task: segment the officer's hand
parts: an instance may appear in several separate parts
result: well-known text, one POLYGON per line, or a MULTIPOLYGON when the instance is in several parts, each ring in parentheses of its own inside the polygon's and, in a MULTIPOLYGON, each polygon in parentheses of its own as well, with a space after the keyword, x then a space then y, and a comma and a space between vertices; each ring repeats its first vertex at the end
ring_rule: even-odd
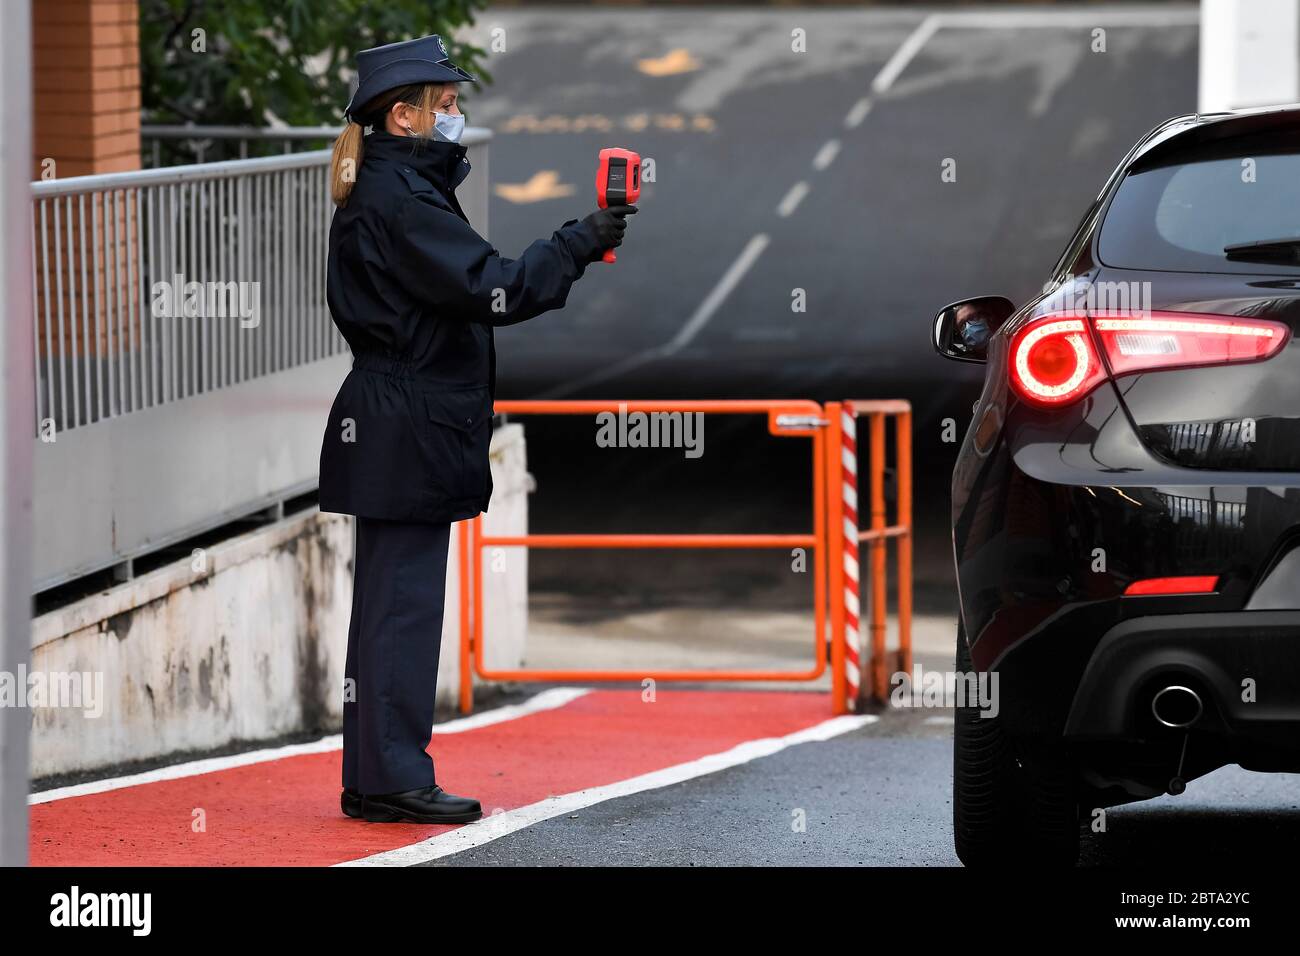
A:
POLYGON ((596 235, 601 249, 603 250, 617 247, 621 244, 623 233, 626 227, 626 216, 637 213, 637 207, 629 205, 618 205, 596 211, 585 218, 582 222, 592 228, 596 235))

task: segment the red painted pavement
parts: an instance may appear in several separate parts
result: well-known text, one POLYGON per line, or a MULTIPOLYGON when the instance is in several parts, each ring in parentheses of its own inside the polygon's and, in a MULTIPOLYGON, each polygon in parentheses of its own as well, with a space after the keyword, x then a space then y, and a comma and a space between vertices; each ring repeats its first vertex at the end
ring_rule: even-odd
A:
MULTIPOLYGON (((356 859, 427 839, 453 827, 415 824, 372 824, 343 817, 338 808, 342 752, 295 756, 176 780, 156 782, 31 806, 31 861, 33 865, 320 866, 356 859), (206 832, 191 831, 196 807, 206 812, 206 832)), ((747 740, 786 735, 830 718, 825 694, 793 692, 659 691, 656 703, 642 703, 639 690, 596 690, 562 707, 477 729, 434 737, 431 747, 440 783, 452 792, 478 797, 487 813, 524 806, 551 796, 608 784, 727 750, 747 740)))

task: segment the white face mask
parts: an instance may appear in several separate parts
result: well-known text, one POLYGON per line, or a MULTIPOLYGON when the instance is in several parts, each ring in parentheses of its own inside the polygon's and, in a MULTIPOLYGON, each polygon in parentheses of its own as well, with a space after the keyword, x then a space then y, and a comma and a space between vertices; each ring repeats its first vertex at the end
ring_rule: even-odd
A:
POLYGON ((459 143, 465 126, 465 119, 463 115, 455 115, 440 113, 434 113, 434 139, 451 143, 459 143))
MULTIPOLYGON (((453 115, 434 111, 434 127, 432 131, 432 138, 436 141, 458 143, 462 136, 465 125, 465 118, 462 114, 453 115)), ((406 127, 407 134, 411 136, 418 136, 411 127, 406 127)))

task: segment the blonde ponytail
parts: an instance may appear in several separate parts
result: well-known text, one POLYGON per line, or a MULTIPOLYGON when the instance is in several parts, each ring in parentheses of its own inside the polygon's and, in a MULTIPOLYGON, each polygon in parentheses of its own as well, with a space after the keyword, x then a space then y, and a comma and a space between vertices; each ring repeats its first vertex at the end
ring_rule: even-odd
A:
MULTIPOLYGON (((433 134, 435 108, 448 83, 428 83, 402 86, 384 92, 364 106, 358 113, 363 118, 374 118, 374 129, 383 129, 383 118, 396 103, 407 103, 416 108, 416 115, 412 122, 412 130, 420 139, 430 139, 433 134)), ((350 120, 334 143, 331 164, 331 193, 336 206, 345 206, 355 184, 363 157, 364 139, 364 126, 350 120)))
POLYGON ((330 173, 332 198, 337 207, 345 206, 356 181, 362 160, 364 127, 350 120, 334 143, 332 156, 330 173))

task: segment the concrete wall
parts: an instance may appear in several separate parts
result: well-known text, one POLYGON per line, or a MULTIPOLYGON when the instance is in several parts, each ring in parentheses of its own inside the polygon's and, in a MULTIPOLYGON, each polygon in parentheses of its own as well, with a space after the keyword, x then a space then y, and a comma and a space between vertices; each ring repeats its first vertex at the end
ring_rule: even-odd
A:
POLYGON ((53 442, 35 441, 34 525, 38 530, 33 559, 36 588, 41 590, 158 549, 309 490, 316 486, 320 452, 320 429, 353 359, 347 351, 327 358, 66 431, 53 442))
POLYGON ((1294 103, 1300 98, 1300 0, 1201 0, 1198 108, 1201 113, 1294 103))
MULTIPOLYGON (((46 675, 86 673, 102 688, 102 698, 81 700, 82 707, 33 706, 31 774, 36 777, 93 769, 185 751, 216 748, 238 741, 265 740, 300 731, 336 732, 341 726, 343 672, 351 596, 352 519, 311 510, 209 548, 122 585, 43 615, 34 621, 31 672, 46 675)), ((527 621, 526 551, 509 549, 484 560, 488 663, 515 668, 522 664, 527 621)), ((496 431, 491 448, 494 497, 485 525, 488 534, 518 534, 527 531, 527 495, 531 486, 522 425, 512 424, 496 431)), ((459 673, 459 572, 453 528, 437 704, 443 712, 456 708, 459 673)))

